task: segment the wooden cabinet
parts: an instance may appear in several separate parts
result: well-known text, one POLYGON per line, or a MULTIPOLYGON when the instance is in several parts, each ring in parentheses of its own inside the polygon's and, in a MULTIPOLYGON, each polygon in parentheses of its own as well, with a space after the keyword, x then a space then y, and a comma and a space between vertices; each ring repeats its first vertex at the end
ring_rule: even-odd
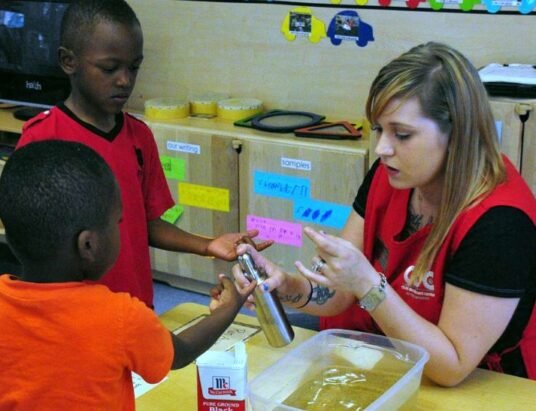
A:
POLYGON ((303 233, 303 227, 308 225, 317 229, 336 234, 340 231, 349 213, 358 188, 368 167, 367 152, 362 143, 348 142, 328 142, 320 140, 306 141, 292 137, 282 138, 268 136, 264 138, 248 139, 243 140, 239 161, 240 189, 240 222, 242 230, 246 229, 248 221, 274 233, 275 238, 279 237, 279 241, 264 252, 275 263, 291 271, 295 271, 294 262, 299 259, 307 266, 316 253, 313 244, 303 233))
MULTIPOLYGON (((15 145, 22 130, 24 122, 15 118, 13 115, 13 109, 0 108, 0 144, 5 144, 11 146, 15 145)), ((5 234, 4 228, 0 220, 0 244, 6 243, 5 234)), ((0 175, 1 173, 5 162, 0 159, 0 175)))
POLYGON ((497 124, 497 128, 499 132, 499 139, 502 151, 508 156, 520 171, 523 177, 536 195, 536 99, 524 99, 502 98, 495 97, 490 99, 491 105, 497 124))
MULTIPOLYGON (((350 211, 354 197, 368 167, 368 141, 337 141, 295 138, 293 134, 265 133, 215 120, 185 119, 170 123, 147 122, 154 134, 164 164, 175 158, 175 168, 185 168, 181 176, 179 172, 172 178, 166 175, 176 203, 184 207, 184 212, 176 224, 186 231, 212 237, 228 232, 244 231, 248 228, 260 228, 263 238, 274 238, 277 242, 265 252, 268 257, 286 269, 293 270, 294 261, 300 259, 307 265, 314 253, 311 243, 303 234, 303 226, 308 225, 333 233, 338 232, 350 211), (192 201, 181 189, 182 185, 198 187, 205 191, 192 201), (221 193, 228 193, 229 210, 222 210, 221 193), (216 205, 210 209, 212 194, 216 205), (284 191, 279 185, 285 185, 284 191)), ((187 254, 152 250, 152 262, 156 278, 178 286, 205 293, 214 282, 219 271, 230 274, 232 263, 187 254)))
MULTIPOLYGON (((211 237, 224 233, 239 231, 238 183, 238 153, 232 146, 232 139, 209 131, 191 131, 172 125, 148 122, 154 134, 163 163, 170 189, 176 203, 184 209, 182 214, 175 224, 185 231, 211 237), (212 197, 217 197, 216 201, 212 201, 212 197)), ((155 278, 168 282, 173 285, 202 292, 207 292, 207 284, 216 283, 217 274, 221 272, 230 273, 232 264, 221 260, 184 253, 169 252, 151 248, 151 257, 155 278)))

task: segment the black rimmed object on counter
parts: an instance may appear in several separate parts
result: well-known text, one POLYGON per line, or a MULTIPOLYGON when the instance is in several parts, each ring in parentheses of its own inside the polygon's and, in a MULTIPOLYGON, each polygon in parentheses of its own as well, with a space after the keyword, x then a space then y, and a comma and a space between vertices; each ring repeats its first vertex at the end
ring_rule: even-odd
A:
POLYGON ((273 110, 254 117, 251 121, 251 127, 259 130, 271 132, 284 133, 292 132, 298 128, 309 127, 318 124, 325 119, 325 116, 319 115, 314 113, 298 111, 273 110))

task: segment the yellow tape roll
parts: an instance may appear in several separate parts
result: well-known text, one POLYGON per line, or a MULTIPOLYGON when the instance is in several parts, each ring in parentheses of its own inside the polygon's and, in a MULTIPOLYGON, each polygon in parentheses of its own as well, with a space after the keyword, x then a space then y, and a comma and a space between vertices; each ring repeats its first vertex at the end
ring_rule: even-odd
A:
POLYGON ((220 119, 235 121, 261 113, 263 108, 262 103, 260 100, 249 98, 233 98, 224 100, 218 102, 217 112, 220 119))
POLYGON ((145 101, 145 115, 148 120, 173 120, 188 117, 190 110, 188 102, 180 99, 172 98, 156 98, 145 101))
POLYGON ((217 105, 219 101, 230 98, 227 94, 217 93, 207 93, 205 94, 195 95, 191 97, 190 102, 190 111, 192 115, 209 115, 217 116, 217 105))

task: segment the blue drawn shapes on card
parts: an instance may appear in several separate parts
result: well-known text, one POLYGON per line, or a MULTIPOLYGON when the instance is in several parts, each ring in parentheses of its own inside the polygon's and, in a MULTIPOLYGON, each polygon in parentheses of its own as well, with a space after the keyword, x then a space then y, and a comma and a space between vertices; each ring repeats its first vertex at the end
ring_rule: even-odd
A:
POLYGON ((336 14, 331 21, 327 31, 327 35, 330 39, 332 44, 337 46, 341 44, 343 40, 355 41, 359 47, 363 47, 367 45, 369 41, 374 41, 372 26, 361 20, 357 12, 352 10, 345 10, 336 14))
POLYGON ((293 218, 296 220, 332 227, 336 229, 342 229, 344 226, 350 214, 351 210, 351 206, 344 206, 339 204, 309 199, 309 200, 294 201, 294 207, 293 218))
POLYGON ((259 171, 254 171, 254 192, 257 194, 288 199, 300 199, 309 198, 311 192, 309 179, 259 171))
POLYGON ((518 8, 519 12, 523 14, 529 14, 536 6, 536 0, 522 0, 518 8))

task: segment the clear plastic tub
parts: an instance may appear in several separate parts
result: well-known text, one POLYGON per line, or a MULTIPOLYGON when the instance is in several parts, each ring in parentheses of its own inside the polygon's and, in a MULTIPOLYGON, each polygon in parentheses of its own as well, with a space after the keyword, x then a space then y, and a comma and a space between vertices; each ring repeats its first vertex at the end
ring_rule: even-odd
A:
POLYGON ((251 380, 248 385, 248 400, 253 411, 292 411, 305 409, 334 411, 338 409, 381 410, 411 409, 417 396, 424 366, 430 357, 426 350, 416 345, 399 340, 377 335, 347 330, 332 329, 323 331, 298 346, 251 380))

